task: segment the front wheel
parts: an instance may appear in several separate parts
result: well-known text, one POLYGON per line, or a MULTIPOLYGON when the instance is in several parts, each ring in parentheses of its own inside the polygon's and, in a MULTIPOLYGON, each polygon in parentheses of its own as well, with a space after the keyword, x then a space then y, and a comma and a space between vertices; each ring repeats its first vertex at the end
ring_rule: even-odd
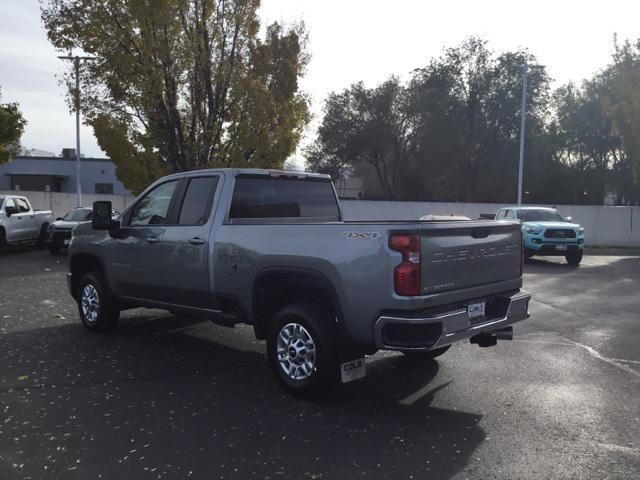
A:
POLYGON ((306 303, 296 303, 282 308, 277 312, 270 325, 267 340, 267 355, 272 369, 278 381, 285 390, 294 395, 305 397, 318 396, 328 392, 338 382, 339 372, 339 353, 335 321, 330 312, 320 306, 306 303))
POLYGON ((436 349, 427 351, 404 351, 403 354, 408 358, 414 360, 425 360, 434 359, 440 356, 446 352, 451 348, 451 345, 450 345, 436 349))
POLYGON ((526 248, 525 249, 524 256, 524 260, 525 262, 529 262, 533 256, 534 255, 534 251, 532 249, 526 248))
POLYGON ((103 277, 99 272, 90 272, 80 280, 76 297, 78 305, 80 317, 85 327, 89 330, 96 332, 104 332, 114 330, 118 323, 120 311, 116 301, 111 294, 103 277))
POLYGON ((583 254, 582 250, 577 250, 579 251, 568 253, 565 257, 565 258, 568 264, 576 266, 580 264, 581 260, 582 260, 583 254))

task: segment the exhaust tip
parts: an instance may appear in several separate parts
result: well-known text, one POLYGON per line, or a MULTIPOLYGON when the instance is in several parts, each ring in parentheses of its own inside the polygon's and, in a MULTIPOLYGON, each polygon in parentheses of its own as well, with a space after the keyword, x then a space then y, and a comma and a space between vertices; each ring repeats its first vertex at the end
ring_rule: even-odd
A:
POLYGON ((496 345, 498 340, 513 340, 513 327, 509 326, 499 330, 491 332, 484 332, 474 336, 469 339, 471 344, 476 344, 481 347, 491 347, 496 345))
POLYGON ((513 328, 514 327, 511 326, 504 328, 495 332, 496 338, 500 340, 512 340, 513 338, 513 328))

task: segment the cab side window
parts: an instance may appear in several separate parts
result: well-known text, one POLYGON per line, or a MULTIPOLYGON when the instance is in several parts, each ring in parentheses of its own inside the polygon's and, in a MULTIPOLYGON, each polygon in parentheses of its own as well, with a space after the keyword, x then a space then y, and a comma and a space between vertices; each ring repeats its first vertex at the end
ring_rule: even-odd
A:
POLYGON ((500 210, 496 216, 496 219, 502 219, 506 218, 506 214, 508 212, 505 210, 500 210))
POLYGON ((29 207, 27 203, 24 199, 20 198, 15 198, 16 205, 20 213, 29 212, 29 207))
POLYGON ((173 195, 177 185, 177 181, 173 180, 162 184, 158 186, 141 198, 134 207, 131 214, 129 223, 131 226, 142 225, 160 225, 166 223, 167 216, 173 195))
POLYGON ((515 213, 513 210, 507 210, 506 213, 506 217, 504 218, 510 219, 514 219, 516 218, 515 213))

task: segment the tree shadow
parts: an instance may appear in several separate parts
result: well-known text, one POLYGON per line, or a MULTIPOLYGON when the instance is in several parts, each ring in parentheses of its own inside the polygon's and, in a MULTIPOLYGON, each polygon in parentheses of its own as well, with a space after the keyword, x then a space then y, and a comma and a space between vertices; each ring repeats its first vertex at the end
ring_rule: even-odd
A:
POLYGON ((342 386, 321 402, 299 400, 282 392, 273 379, 263 353, 263 343, 252 340, 247 332, 200 324, 201 320, 151 313, 126 319, 117 334, 98 336, 85 331, 79 323, 2 334, 0 398, 11 414, 0 440, 0 448, 7 463, 25 463, 24 474, 41 477, 45 463, 52 478, 85 478, 102 472, 103 478, 118 479, 153 473, 164 478, 314 478, 318 479, 419 477, 450 478, 462 469, 485 436, 478 424, 482 415, 434 407, 430 405, 449 385, 438 381, 438 362, 414 363, 397 354, 376 355, 369 361, 367 378, 342 386))

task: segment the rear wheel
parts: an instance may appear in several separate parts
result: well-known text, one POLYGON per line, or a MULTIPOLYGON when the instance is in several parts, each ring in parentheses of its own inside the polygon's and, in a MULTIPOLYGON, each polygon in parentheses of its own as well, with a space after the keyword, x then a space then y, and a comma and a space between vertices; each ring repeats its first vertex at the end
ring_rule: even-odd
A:
POLYGON ((423 360, 434 359, 438 357, 448 351, 451 347, 450 345, 436 349, 428 351, 404 351, 403 353, 407 358, 415 360, 423 360))
POLYGON ((6 240, 6 234, 4 228, 1 228, 0 226, 0 248, 4 247, 7 245, 6 240))
POLYGON ((525 262, 529 262, 532 257, 534 253, 533 250, 529 249, 530 248, 525 248, 524 257, 525 262))
POLYGON ((111 294, 103 277, 99 272, 90 272, 80 279, 76 296, 80 317, 85 327, 90 330, 96 332, 104 332, 113 330, 117 327, 120 311, 116 300, 111 294))
POLYGON ((297 396, 310 397, 327 393, 337 383, 339 376, 339 353, 335 321, 330 312, 320 306, 306 303, 296 303, 282 308, 275 315, 270 325, 267 340, 267 355, 272 369, 278 381, 285 390, 297 396))
POLYGON ((568 253, 568 254, 564 256, 568 264, 573 265, 579 265, 582 259, 583 255, 583 254, 582 250, 577 250, 579 251, 568 253))

